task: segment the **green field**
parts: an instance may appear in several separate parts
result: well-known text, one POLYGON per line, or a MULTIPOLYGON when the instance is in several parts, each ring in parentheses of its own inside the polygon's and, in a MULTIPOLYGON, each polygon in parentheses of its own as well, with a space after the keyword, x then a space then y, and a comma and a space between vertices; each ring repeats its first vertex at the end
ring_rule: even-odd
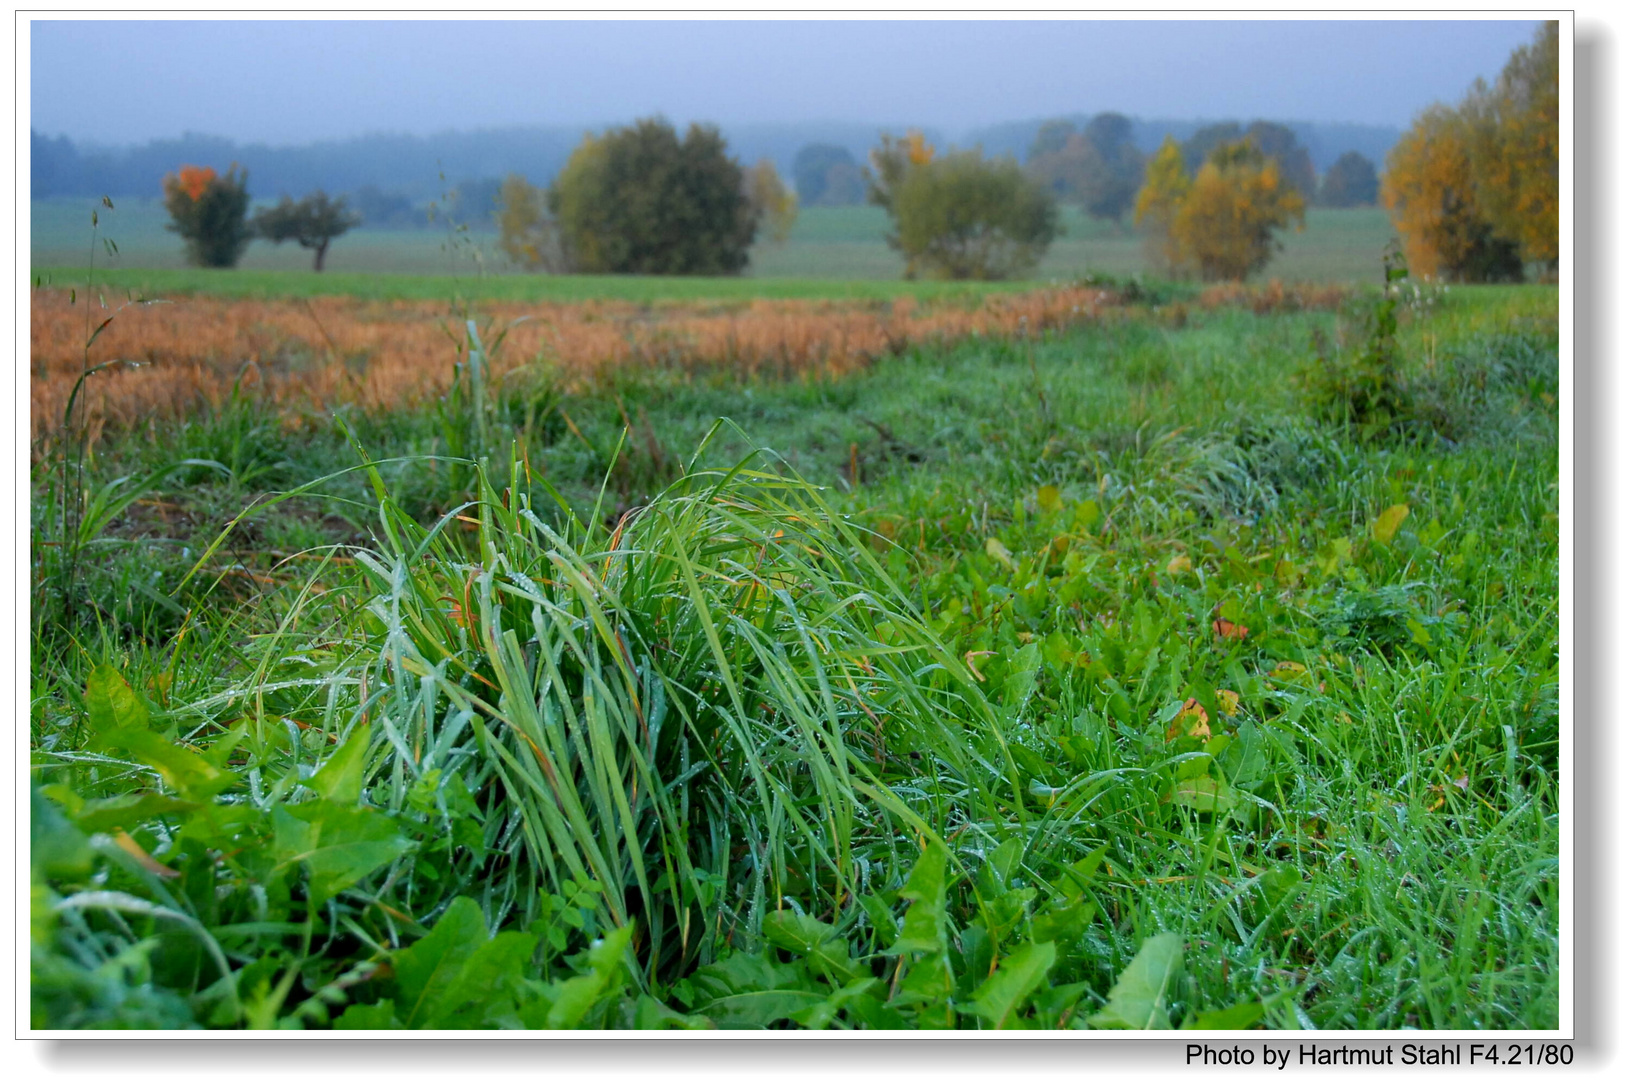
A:
MULTIPOLYGON (((652 367, 570 390, 542 369, 489 388, 468 365, 455 389, 424 408, 370 413, 315 404, 277 415, 250 391, 181 419, 104 432, 89 458, 66 430, 34 462, 31 495, 32 1015, 34 1028, 1090 1028, 1552 1030, 1560 1020, 1558 297, 1553 287, 1434 290, 1380 323, 1373 302, 1332 312, 1140 307, 1046 336, 910 347, 846 378, 767 381, 652 367)), ((1374 215, 1312 217, 1327 253, 1375 246, 1374 215)), ((808 215, 804 240, 841 262, 864 217, 808 215)))
MULTIPOLYGON (((464 281, 491 276, 501 280, 462 287, 495 299, 617 297, 648 300, 657 296, 693 297, 898 295, 904 292, 901 258, 884 243, 885 211, 873 207, 809 208, 801 213, 788 243, 755 247, 746 279, 718 283, 678 280, 660 283, 623 283, 618 279, 549 279, 512 272, 490 233, 471 233, 454 240, 446 230, 395 231, 360 229, 335 241, 321 279, 298 280, 311 266, 310 254, 295 246, 253 242, 238 269, 228 272, 186 270, 179 239, 164 230, 166 218, 160 202, 127 200, 101 212, 100 234, 116 241, 119 254, 108 260, 99 248, 98 261, 115 285, 150 291, 207 291, 246 295, 314 295, 321 291, 384 297, 421 298, 447 296, 451 277, 464 281), (394 280, 407 275, 428 276, 428 282, 394 280)), ((1285 236, 1285 248, 1258 278, 1291 281, 1371 281, 1377 278, 1380 254, 1394 233, 1383 210, 1309 210, 1306 230, 1285 236)), ((1032 280, 1069 279, 1090 269, 1124 276, 1146 270, 1142 237, 1130 227, 1092 219, 1071 207, 1063 212, 1064 235, 1054 243, 1032 280)), ((83 275, 92 245, 89 201, 52 200, 32 203, 30 251, 35 274, 66 280, 83 275)), ((946 287, 920 282, 910 291, 929 294, 946 287)))

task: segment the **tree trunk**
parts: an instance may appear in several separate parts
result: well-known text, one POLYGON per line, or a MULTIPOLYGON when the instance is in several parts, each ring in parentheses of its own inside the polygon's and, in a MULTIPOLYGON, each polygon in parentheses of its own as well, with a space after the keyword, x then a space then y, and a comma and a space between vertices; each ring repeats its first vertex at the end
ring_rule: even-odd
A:
POLYGON ((315 257, 314 270, 321 273, 323 270, 324 261, 330 241, 327 239, 320 241, 315 250, 315 257))

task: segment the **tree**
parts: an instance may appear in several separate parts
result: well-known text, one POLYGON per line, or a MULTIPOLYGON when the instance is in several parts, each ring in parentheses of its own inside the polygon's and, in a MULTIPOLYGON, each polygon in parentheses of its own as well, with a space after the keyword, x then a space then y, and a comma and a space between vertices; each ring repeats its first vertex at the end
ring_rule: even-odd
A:
POLYGON ((347 208, 345 195, 332 200, 323 191, 316 191, 297 202, 285 194, 275 207, 258 210, 251 222, 256 234, 274 243, 294 240, 302 247, 314 251, 314 272, 322 272, 326 255, 332 241, 362 222, 361 215, 347 208))
POLYGON ((1060 199, 1081 204, 1089 215, 1117 222, 1130 210, 1141 184, 1146 160, 1132 140, 1133 125, 1128 118, 1116 113, 1102 113, 1092 119, 1080 133, 1069 120, 1052 120, 1041 126, 1029 151, 1027 170, 1032 179, 1051 190, 1060 199))
POLYGON ((744 169, 727 155, 725 141, 713 126, 692 125, 683 140, 668 122, 654 117, 597 137, 587 136, 548 190, 547 205, 559 229, 563 251, 570 268, 583 272, 654 274, 738 274, 747 263, 757 224, 754 208, 744 192, 744 169))
POLYGON ((248 206, 247 173, 235 164, 223 175, 218 175, 213 168, 184 166, 176 173, 166 175, 162 182, 164 201, 172 220, 165 228, 182 236, 189 262, 196 266, 225 268, 235 266, 255 234, 245 219, 248 206))
POLYGON ((842 146, 825 144, 808 144, 797 153, 793 165, 795 187, 801 205, 852 205, 863 202, 865 193, 860 167, 850 152, 842 146))
POLYGON ((1242 280, 1268 263, 1278 247, 1273 231, 1287 227, 1291 221, 1304 228, 1304 199, 1282 176, 1275 160, 1261 150, 1249 136, 1240 141, 1217 146, 1193 180, 1191 188, 1173 220, 1173 236, 1189 262, 1197 267, 1206 280, 1242 280))
POLYGON ((1215 148, 1221 144, 1241 140, 1245 134, 1241 125, 1235 121, 1226 121, 1203 126, 1181 144, 1188 175, 1195 175, 1215 148))
POLYGON ((1497 82, 1490 90, 1478 83, 1472 95, 1472 157, 1477 179, 1476 197, 1480 212, 1499 235, 1517 244, 1524 259, 1542 262, 1553 271, 1559 258, 1559 57, 1558 22, 1541 23, 1531 44, 1513 52, 1497 82))
POLYGON ((1381 196, 1401 233, 1410 269, 1416 275, 1464 281, 1520 280, 1530 259, 1553 271, 1559 259, 1559 28, 1554 22, 1541 24, 1532 43, 1515 51, 1493 88, 1478 80, 1457 109, 1439 103, 1422 112, 1388 156, 1381 196))
POLYGON ((745 193, 750 201, 758 231, 764 228, 774 245, 786 242, 798 215, 799 201, 795 193, 789 190, 778 173, 775 165, 769 159, 763 158, 745 174, 745 193))
POLYGON ((1335 161, 1325 174, 1317 199, 1319 205, 1337 208, 1377 205, 1379 197, 1379 178, 1373 163, 1356 151, 1348 151, 1335 161))
POLYGON ((979 150, 955 151, 939 158, 918 132, 901 139, 883 138, 882 146, 871 155, 870 200, 886 209, 894 226, 887 242, 905 256, 907 277, 992 280, 1022 273, 1036 265, 1059 230, 1055 203, 1047 192, 1031 180, 1013 158, 985 159, 979 150))
POLYGON ((1307 201, 1314 199, 1317 191, 1317 178, 1308 150, 1301 144, 1293 130, 1284 125, 1258 120, 1250 124, 1246 134, 1259 150, 1277 163, 1279 173, 1285 183, 1293 187, 1307 201))
POLYGON ((1191 190, 1191 176, 1186 164, 1182 147, 1174 138, 1169 136, 1148 163, 1143 186, 1136 198, 1134 219, 1137 225, 1144 227, 1148 235, 1149 259, 1164 269, 1170 277, 1178 276, 1185 263, 1185 254, 1176 237, 1175 222, 1191 190))
POLYGON ((549 214, 546 191, 530 184, 520 174, 509 174, 502 181, 499 194, 499 209, 496 214, 501 249, 513 263, 525 269, 558 273, 566 269, 559 233, 549 214))
POLYGON ((1381 196, 1404 240, 1404 251, 1410 271, 1417 276, 1467 282, 1518 280, 1523 268, 1516 243, 1499 236, 1481 211, 1477 196, 1477 178, 1472 155, 1468 116, 1441 104, 1424 110, 1388 156, 1381 196))

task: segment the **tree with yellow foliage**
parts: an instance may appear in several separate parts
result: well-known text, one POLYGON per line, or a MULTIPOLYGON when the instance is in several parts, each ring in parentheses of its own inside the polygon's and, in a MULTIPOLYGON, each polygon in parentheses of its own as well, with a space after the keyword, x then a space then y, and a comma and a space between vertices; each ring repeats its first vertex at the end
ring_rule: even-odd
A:
POLYGON ((1438 103, 1423 111, 1389 155, 1380 195, 1403 238, 1409 268, 1416 276, 1475 282, 1520 280, 1527 259, 1553 270, 1558 260, 1559 214, 1558 24, 1543 23, 1531 45, 1514 52, 1497 84, 1491 89, 1480 79, 1457 110, 1438 103))
POLYGON ((1133 220, 1147 232, 1149 259, 1164 269, 1170 277, 1180 276, 1187 260, 1174 231, 1174 224, 1190 192, 1192 182, 1186 166, 1181 145, 1172 137, 1166 136, 1163 144, 1148 163, 1144 185, 1137 196, 1133 220))
POLYGON ((773 244, 781 244, 787 241, 798 215, 799 197, 785 185, 771 159, 763 158, 745 172, 745 191, 759 228, 773 244))
POLYGON ((1191 264, 1197 267, 1205 280, 1242 280, 1265 266, 1279 247, 1273 231, 1295 224, 1296 229, 1304 229, 1304 198, 1281 175, 1276 162, 1261 151, 1251 138, 1216 146, 1193 180, 1191 187, 1174 220, 1171 233, 1191 264))
POLYGON ((1472 154, 1477 179, 1476 197, 1483 216, 1492 224, 1496 233, 1518 244, 1524 259, 1543 263, 1553 271, 1559 259, 1559 55, 1558 22, 1542 23, 1531 45, 1514 52, 1497 82, 1489 91, 1479 85, 1473 96, 1472 154))
POLYGON ((560 273, 568 270, 557 229, 548 211, 546 191, 532 185, 520 174, 508 174, 502 182, 498 199, 499 205, 496 220, 500 234, 500 247, 512 262, 523 269, 560 273))
POLYGON ((1182 147, 1169 138, 1148 165, 1147 181, 1136 201, 1136 221, 1150 230, 1153 257, 1174 277, 1184 268, 1196 269, 1206 280, 1242 280, 1266 264, 1278 248, 1274 231, 1293 225, 1303 229, 1305 202, 1299 193, 1281 176, 1276 161, 1263 152, 1251 137, 1216 145, 1193 178, 1188 176, 1182 147))

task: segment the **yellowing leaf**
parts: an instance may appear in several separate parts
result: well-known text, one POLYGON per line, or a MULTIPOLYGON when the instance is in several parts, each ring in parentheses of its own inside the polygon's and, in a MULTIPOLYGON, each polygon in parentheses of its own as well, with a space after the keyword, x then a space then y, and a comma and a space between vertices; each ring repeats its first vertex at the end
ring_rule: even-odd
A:
POLYGON ((1192 562, 1189 556, 1183 553, 1175 556, 1167 565, 1167 572, 1171 574, 1182 574, 1192 571, 1192 562))
POLYGON ((1236 692, 1228 689, 1217 689, 1216 696, 1221 708, 1225 715, 1234 717, 1238 714, 1240 698, 1236 692))
POLYGON ((1396 504, 1381 512, 1372 524, 1371 531, 1374 539, 1382 544, 1389 544, 1410 512, 1407 504, 1396 504))
POLYGON ((1191 736, 1206 740, 1210 738, 1211 734, 1207 712, 1195 698, 1188 698, 1169 726, 1166 738, 1171 740, 1184 736, 1191 736))
POLYGON ((1054 485, 1046 485, 1039 488, 1036 495, 1037 503, 1042 511, 1052 513, 1060 511, 1064 505, 1058 488, 1054 485))
POLYGON ((1013 571, 1016 569, 1016 564, 1010 551, 996 538, 989 538, 985 545, 985 551, 991 557, 1013 571))

